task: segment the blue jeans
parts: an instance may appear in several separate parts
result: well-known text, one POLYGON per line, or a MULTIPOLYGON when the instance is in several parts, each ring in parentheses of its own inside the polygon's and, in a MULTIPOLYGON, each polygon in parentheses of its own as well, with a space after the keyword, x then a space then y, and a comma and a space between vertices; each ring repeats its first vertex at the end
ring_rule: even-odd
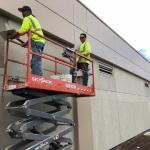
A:
MULTIPOLYGON (((88 68, 89 64, 87 63, 77 63, 77 69, 81 69, 82 71, 82 75, 83 73, 82 78, 82 85, 83 85, 87 86, 88 84, 88 68)), ((71 69, 70 72, 70 73, 72 76, 72 81, 74 84, 76 77, 75 69, 71 69)))
MULTIPOLYGON (((32 54, 31 65, 31 73, 34 74, 42 76, 43 75, 42 66, 42 58, 39 56, 32 54)), ((44 48, 45 44, 44 43, 31 41, 31 46, 32 52, 36 53, 40 55, 42 55, 44 48)))

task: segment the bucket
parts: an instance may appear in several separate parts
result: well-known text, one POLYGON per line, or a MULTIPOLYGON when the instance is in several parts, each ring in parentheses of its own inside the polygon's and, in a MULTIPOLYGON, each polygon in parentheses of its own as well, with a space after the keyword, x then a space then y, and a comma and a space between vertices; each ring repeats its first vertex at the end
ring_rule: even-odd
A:
POLYGON ((72 82, 72 75, 70 74, 63 74, 61 75, 60 76, 60 80, 70 82, 72 82))
POLYGON ((51 78, 54 79, 60 80, 60 75, 52 75, 51 78))

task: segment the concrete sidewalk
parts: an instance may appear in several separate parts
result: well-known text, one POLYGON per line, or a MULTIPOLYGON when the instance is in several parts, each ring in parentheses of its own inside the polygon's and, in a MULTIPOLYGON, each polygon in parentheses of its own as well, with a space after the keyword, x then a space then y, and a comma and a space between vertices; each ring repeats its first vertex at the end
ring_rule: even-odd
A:
POLYGON ((125 142, 124 142, 121 144, 109 150, 150 150, 150 129, 148 130, 147 130, 131 139, 125 142))

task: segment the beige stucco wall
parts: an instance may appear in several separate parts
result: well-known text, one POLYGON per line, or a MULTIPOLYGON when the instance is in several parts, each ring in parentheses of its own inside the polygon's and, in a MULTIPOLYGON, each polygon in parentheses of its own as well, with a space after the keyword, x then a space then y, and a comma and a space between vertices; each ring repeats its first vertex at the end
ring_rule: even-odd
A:
POLYGON ((97 84, 96 97, 92 98, 91 101, 92 123, 93 139, 94 150, 107 150, 122 142, 127 140, 150 127, 150 120, 149 118, 150 114, 150 110, 149 106, 150 102, 150 88, 145 87, 145 81, 142 79, 120 69, 115 67, 113 69, 113 74, 111 75, 104 73, 98 71, 98 65, 96 62, 95 65, 97 72, 96 78, 97 84))

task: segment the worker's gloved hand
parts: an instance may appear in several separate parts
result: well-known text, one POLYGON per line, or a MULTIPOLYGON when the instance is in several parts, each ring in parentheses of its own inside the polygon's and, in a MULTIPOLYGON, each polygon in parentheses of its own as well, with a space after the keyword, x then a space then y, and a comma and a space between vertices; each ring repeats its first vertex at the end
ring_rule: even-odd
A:
POLYGON ((80 51, 79 50, 75 50, 75 52, 80 54, 80 51))
POLYGON ((7 33, 7 38, 9 39, 13 39, 14 35, 9 33, 8 35, 7 33))
POLYGON ((19 34, 16 32, 12 33, 8 33, 7 35, 8 39, 14 39, 19 37, 19 34))

